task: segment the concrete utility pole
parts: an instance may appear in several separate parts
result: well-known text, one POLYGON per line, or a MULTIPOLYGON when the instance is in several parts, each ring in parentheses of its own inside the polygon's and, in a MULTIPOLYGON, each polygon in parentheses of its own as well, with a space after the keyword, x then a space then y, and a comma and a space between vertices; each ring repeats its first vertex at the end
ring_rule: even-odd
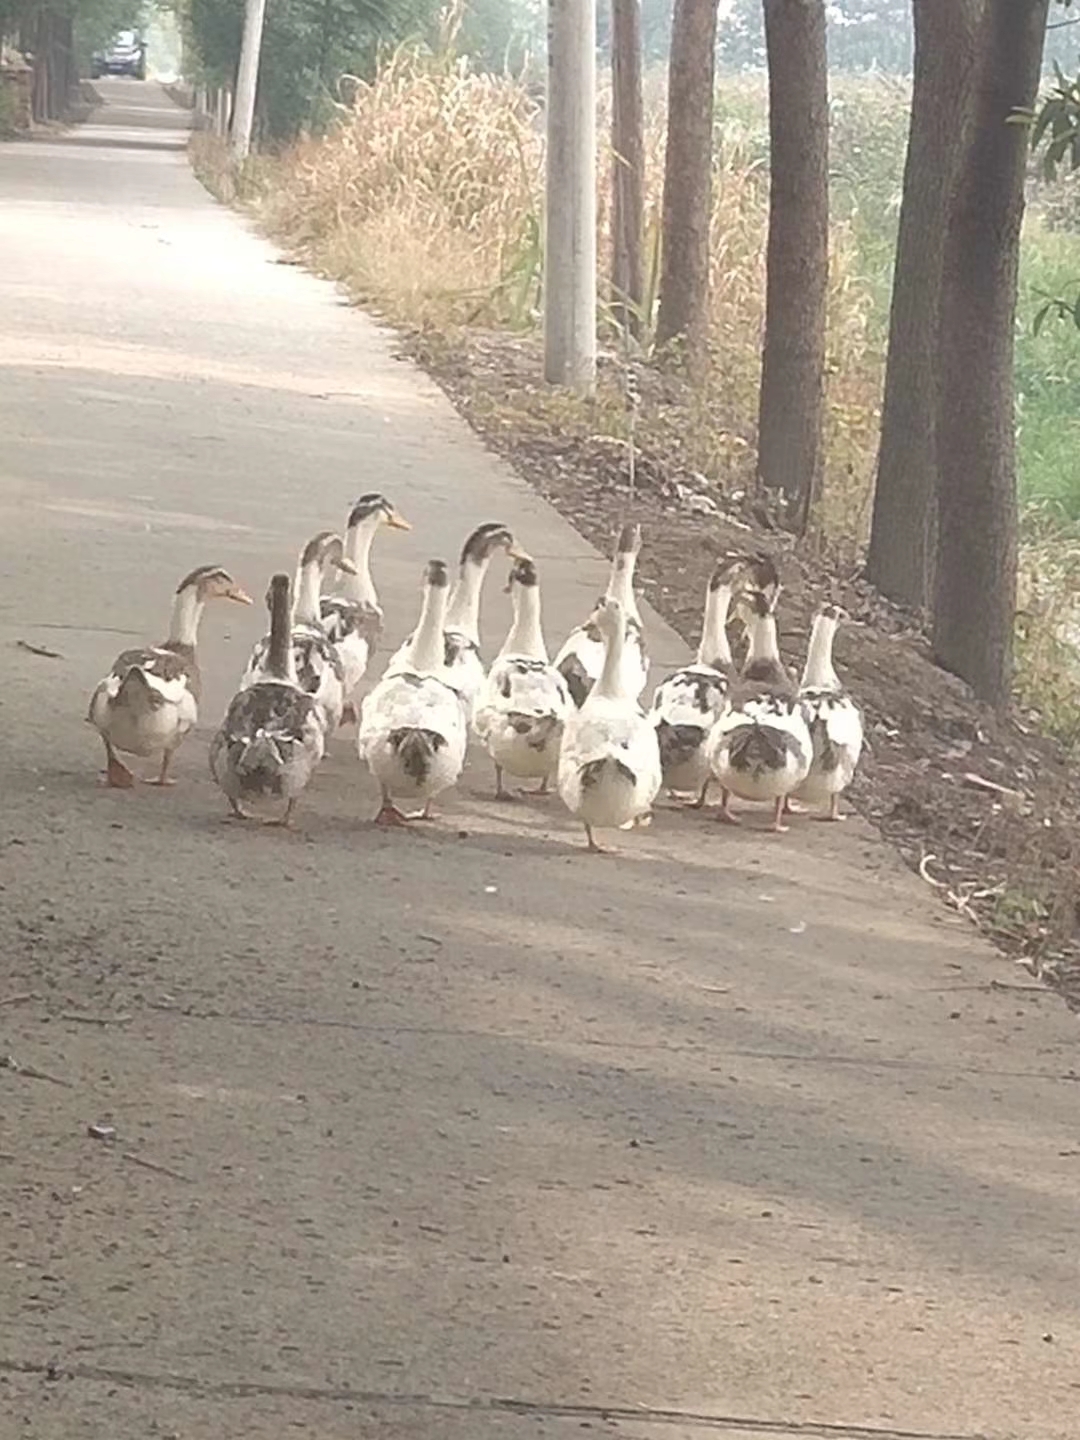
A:
POLYGON ((596 367, 596 0, 548 0, 548 40, 546 225, 544 284, 545 379, 550 383, 587 391, 594 385, 596 367))
POLYGON ((251 142, 266 0, 245 0, 245 16, 231 134, 231 151, 234 162, 243 162, 249 154, 251 142))

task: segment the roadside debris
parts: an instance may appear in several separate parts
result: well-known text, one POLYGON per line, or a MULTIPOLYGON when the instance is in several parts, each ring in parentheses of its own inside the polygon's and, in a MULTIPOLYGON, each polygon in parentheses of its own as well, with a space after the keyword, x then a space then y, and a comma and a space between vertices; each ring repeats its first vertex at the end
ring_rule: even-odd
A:
POLYGON ((0 1056, 0 1069, 7 1069, 26 1078, 42 1080, 67 1088, 74 1088, 73 1083, 65 1079, 40 1070, 32 1066, 19 1064, 11 1054, 0 1056))
POLYGON ((40 657, 54 659, 65 659, 62 653, 44 646, 39 646, 20 638, 16 640, 16 647, 40 657))

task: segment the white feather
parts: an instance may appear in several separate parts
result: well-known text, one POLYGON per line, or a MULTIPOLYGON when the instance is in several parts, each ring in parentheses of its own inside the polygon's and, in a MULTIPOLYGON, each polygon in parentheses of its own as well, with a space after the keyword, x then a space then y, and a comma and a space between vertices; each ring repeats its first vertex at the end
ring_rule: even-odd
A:
POLYGON ((580 710, 571 711, 565 723, 557 773, 558 792, 569 810, 591 831, 596 827, 626 827, 648 814, 661 785, 660 757, 655 728, 626 690, 622 660, 626 638, 625 614, 619 601, 607 597, 598 607, 597 618, 607 649, 604 668, 580 710))
POLYGON ((379 783, 386 803, 389 797, 421 799, 425 804, 456 782, 463 768, 468 735, 466 702, 448 682, 443 660, 444 628, 447 605, 446 567, 440 562, 428 562, 420 621, 409 643, 409 657, 414 666, 386 674, 362 702, 357 742, 358 752, 379 783))
POLYGON ((674 673, 655 690, 649 717, 658 733, 665 784, 670 790, 699 793, 711 774, 705 745, 713 726, 724 710, 728 686, 727 677, 712 666, 694 664, 674 673), (700 732, 697 744, 692 743, 691 737, 694 731, 700 732))
POLYGON ((812 755, 812 744, 805 711, 797 700, 770 695, 752 697, 727 707, 714 726, 706 743, 706 751, 711 772, 724 789, 744 799, 758 801, 774 800, 792 793, 808 774, 812 755), (752 744, 749 764, 742 749, 756 730, 759 743, 752 744), (775 760, 766 753, 775 749, 775 760))
POLYGON ((457 782, 464 764, 468 733, 465 705, 455 690, 440 677, 404 671, 384 677, 362 702, 357 751, 386 792, 396 797, 428 801, 457 782), (410 771, 394 738, 404 731, 428 732, 437 738, 428 769, 422 777, 410 771))
POLYGON ((197 722, 198 703, 185 675, 170 679, 155 673, 155 665, 176 663, 176 654, 161 647, 148 647, 138 653, 139 661, 125 666, 122 671, 115 669, 98 684, 91 697, 87 718, 114 749, 142 757, 176 749, 197 722), (130 679, 136 670, 145 684, 145 690, 140 690, 137 680, 130 679))
POLYGON ((831 604, 816 615, 812 626, 801 684, 800 695, 811 729, 813 757, 808 775, 795 793, 810 804, 835 804, 835 798, 850 784, 858 764, 863 744, 863 723, 858 707, 842 686, 833 664, 832 652, 841 612, 831 604))
MULTIPOLYGON (((616 602, 624 617, 624 644, 621 651, 620 684, 622 695, 636 701, 644 691, 648 676, 649 666, 640 615, 634 590, 634 577, 641 540, 640 526, 623 526, 612 562, 605 598, 616 602)), ((585 696, 599 680, 604 666, 606 650, 605 643, 591 620, 572 630, 558 652, 553 663, 567 680, 574 702, 580 706, 585 696)))
POLYGON ((518 778, 543 779, 551 775, 557 763, 564 721, 572 706, 565 682, 554 668, 529 656, 506 655, 498 658, 493 664, 478 702, 473 724, 477 736, 496 765, 518 778))
POLYGON ((809 716, 813 755, 809 773, 796 792, 798 797, 812 804, 824 804, 847 788, 854 776, 861 754, 863 742, 863 727, 861 715, 853 700, 843 692, 807 690, 800 696, 809 716))
MULTIPOLYGON (((570 632, 555 658, 554 666, 565 677, 570 677, 576 668, 585 679, 585 688, 590 689, 598 680, 603 668, 605 650, 604 643, 589 633, 589 627, 587 623, 570 632)), ((639 622, 628 616, 626 622, 626 643, 622 663, 622 684, 625 695, 635 700, 639 698, 646 687, 649 670, 649 660, 645 650, 642 630, 639 622)))
POLYGON ((662 777, 655 729, 636 705, 632 711, 622 704, 594 698, 590 695, 581 711, 571 713, 565 725, 558 765, 558 789, 565 806, 582 822, 595 828, 620 828, 648 813, 659 791, 662 777), (589 766, 603 764, 603 769, 587 784, 589 766))

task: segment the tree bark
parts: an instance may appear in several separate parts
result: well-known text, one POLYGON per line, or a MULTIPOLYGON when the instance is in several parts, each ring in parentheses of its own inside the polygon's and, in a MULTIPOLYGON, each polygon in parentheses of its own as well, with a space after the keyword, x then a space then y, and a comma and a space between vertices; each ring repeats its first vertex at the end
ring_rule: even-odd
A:
POLYGON ((636 336, 640 330, 644 294, 642 253, 644 225, 644 117, 642 87, 642 55, 641 0, 612 0, 612 77, 613 89, 612 140, 613 158, 611 231, 613 311, 618 324, 636 336))
POLYGON ((711 216, 711 179, 716 33, 719 0, 675 0, 669 68, 667 135, 662 210, 662 254, 657 333, 658 345, 681 341, 687 359, 694 363, 703 353, 707 329, 709 284, 709 232, 711 216))
POLYGON ((915 608, 929 606, 932 587, 931 566, 936 528, 936 465, 934 443, 938 314, 944 246, 950 200, 970 107, 976 51, 976 31, 983 0, 913 0, 915 48, 912 104, 895 261, 881 429, 867 576, 887 597, 915 608))
POLYGON ((765 335, 759 409, 758 475, 761 482, 785 500, 785 523, 800 531, 805 529, 811 505, 819 490, 821 473, 828 274, 828 102, 825 0, 765 0, 764 11, 769 74, 770 157, 770 206, 768 231, 765 335))
POLYGON ((60 59, 61 85, 63 98, 62 107, 65 114, 69 112, 75 99, 75 94, 78 83, 78 75, 74 43, 74 22, 71 14, 62 14, 58 21, 58 38, 60 59))
POLYGON ((1032 107, 1038 87, 1049 0, 987 0, 979 37, 971 129, 961 155, 944 251, 940 313, 937 424, 936 435, 939 507, 932 642, 938 663, 965 679, 982 700, 1001 707, 1010 699, 1017 563, 1017 516, 1014 415, 1014 331, 1020 238, 1029 132, 1025 125, 1005 123, 1016 109, 1032 107))

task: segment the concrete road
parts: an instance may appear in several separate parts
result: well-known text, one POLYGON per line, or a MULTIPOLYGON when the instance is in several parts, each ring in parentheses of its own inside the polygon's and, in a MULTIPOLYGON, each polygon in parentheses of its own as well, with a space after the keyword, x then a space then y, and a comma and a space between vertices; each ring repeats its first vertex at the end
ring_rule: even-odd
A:
MULTIPOLYGON (((781 839, 664 811, 615 858, 591 859, 557 803, 497 808, 479 760, 429 833, 375 833, 375 797, 346 730, 335 741, 292 835, 231 828, 206 772, 206 742, 264 620, 258 611, 206 615, 207 698, 173 792, 102 790, 100 745, 82 719, 88 691, 123 645, 162 634, 172 586, 195 563, 225 563, 255 595, 313 529, 340 523, 356 493, 384 488, 416 527, 384 538, 374 559, 393 645, 414 621, 423 559, 453 553, 474 521, 505 519, 543 564, 548 631, 555 641, 588 607, 605 573, 602 560, 478 443, 431 382, 394 356, 394 338, 276 253, 200 190, 185 164, 181 116, 152 85, 112 81, 91 124, 63 138, 0 148, 0 1056, 0 1436, 44 1440, 275 1440, 300 1432, 324 1439, 517 1440, 591 1432, 647 1437, 974 1437, 1073 1440, 1080 1431, 1080 1075, 1075 1024, 1057 1002, 949 917, 865 827, 801 824, 781 839), (94 1121, 116 1127, 112 1144, 87 1135, 94 1121)), ((484 601, 488 651, 507 621, 498 581, 484 601)), ((681 658, 679 640, 652 616, 650 640, 660 663, 681 658)))

